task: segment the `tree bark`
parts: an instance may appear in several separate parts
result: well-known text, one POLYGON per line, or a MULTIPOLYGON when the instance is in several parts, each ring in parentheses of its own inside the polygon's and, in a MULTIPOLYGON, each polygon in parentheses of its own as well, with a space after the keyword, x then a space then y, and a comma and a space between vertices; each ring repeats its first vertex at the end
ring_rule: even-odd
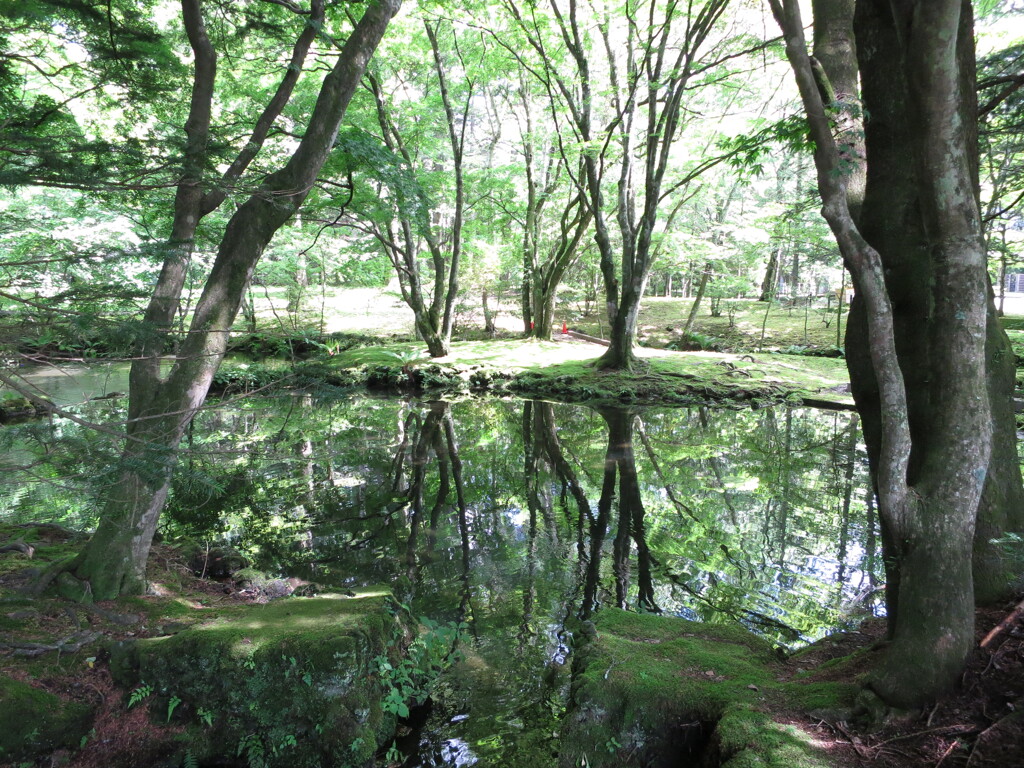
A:
POLYGON ((700 304, 703 298, 709 280, 712 272, 712 264, 709 260, 705 265, 702 271, 696 294, 685 324, 682 331, 684 336, 689 332, 698 314, 700 304))
MULTIPOLYGON (((920 186, 915 175, 906 173, 906 159, 921 141, 913 114, 906 108, 912 86, 902 73, 896 31, 885 9, 863 2, 858 5, 857 36, 863 41, 860 53, 864 99, 871 117, 864 129, 870 161, 860 229, 883 256, 889 293, 893 297, 897 349, 908 388, 908 402, 912 437, 911 474, 916 473, 926 458, 939 394, 948 376, 935 354, 950 342, 934 330, 936 262, 923 217, 920 186)), ((1013 591, 1014 571, 1003 550, 990 542, 1006 531, 1024 531, 1024 494, 1017 457, 1012 398, 1014 367, 1009 341, 998 320, 990 289, 986 303, 985 364, 993 446, 977 517, 973 562, 976 599, 983 603, 997 602, 1013 591)), ((877 464, 881 440, 878 390, 868 358, 863 301, 855 296, 850 312, 845 343, 853 393, 864 422, 865 439, 872 465, 877 464)), ((974 51, 970 34, 960 34, 957 54, 962 67, 973 72, 974 51)), ((974 126, 974 87, 964 88, 965 102, 959 106, 965 128, 974 126)), ((899 574, 891 574, 886 583, 895 590, 899 574)), ((971 188, 978 188, 975 176, 971 188)))
POLYGON ((762 282, 759 302, 768 302, 774 299, 776 293, 778 276, 777 275, 779 264, 780 255, 784 246, 781 242, 779 246, 771 251, 766 269, 765 277, 762 282))
MULTIPOLYGON (((898 706, 917 706, 937 697, 956 684, 973 640, 973 591, 971 553, 976 515, 992 447, 991 419, 984 371, 987 276, 979 210, 972 180, 977 167, 969 161, 977 149, 963 111, 967 98, 959 47, 970 30, 969 3, 965 19, 961 0, 887 2, 864 0, 857 7, 872 12, 880 28, 893 30, 893 48, 900 53, 897 72, 913 85, 902 102, 918 140, 909 156, 920 193, 921 219, 936 265, 931 286, 931 332, 944 344, 932 347, 933 361, 946 374, 942 385, 931 388, 935 406, 930 415, 927 445, 914 443, 907 390, 897 351, 893 302, 887 290, 881 254, 864 239, 850 213, 841 154, 807 51, 797 0, 769 0, 781 27, 813 137, 823 210, 864 303, 868 351, 880 396, 879 454, 874 467, 887 559, 897 580, 888 593, 891 642, 872 685, 883 700, 898 706)), ((869 188, 874 159, 868 150, 869 188)), ((876 115, 872 102, 866 101, 867 114, 876 115)), ((894 106, 891 96, 878 105, 894 106)))

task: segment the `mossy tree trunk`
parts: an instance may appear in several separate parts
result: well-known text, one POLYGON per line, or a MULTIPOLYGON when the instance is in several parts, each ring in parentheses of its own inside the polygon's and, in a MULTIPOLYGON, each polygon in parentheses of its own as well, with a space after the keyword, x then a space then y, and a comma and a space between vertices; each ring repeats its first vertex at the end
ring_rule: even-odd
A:
MULTIPOLYGON (((824 215, 834 233, 865 308, 867 350, 878 387, 880 407, 879 451, 874 468, 888 562, 898 580, 888 593, 892 641, 871 685, 885 701, 898 706, 917 706, 934 699, 956 684, 973 641, 974 600, 971 566, 975 519, 992 451, 992 425, 985 371, 988 286, 984 245, 974 180, 976 175, 972 88, 964 68, 963 51, 971 32, 970 5, 957 0, 886 2, 868 0, 858 3, 858 15, 871 13, 878 28, 895 30, 890 39, 898 57, 887 77, 914 85, 903 94, 907 120, 917 140, 905 157, 902 171, 916 180, 922 224, 935 265, 930 284, 928 324, 933 338, 943 342, 931 346, 933 370, 943 372, 942 382, 929 388, 933 397, 927 442, 915 441, 894 316, 900 300, 888 293, 883 256, 863 236, 851 214, 843 168, 842 146, 838 144, 808 52, 797 0, 769 0, 783 32, 815 144, 815 159, 824 215)), ((867 156, 869 188, 874 160, 869 147, 867 156)), ((874 119, 876 107, 866 100, 867 113, 874 119)), ((892 106, 892 94, 877 105, 892 106)))
MULTIPOLYGON (((916 466, 928 442, 935 387, 941 386, 945 373, 934 367, 932 347, 945 341, 933 335, 930 324, 933 300, 931 295, 935 268, 919 201, 919 185, 916 176, 906 173, 906 161, 920 141, 907 107, 910 87, 900 68, 900 54, 895 30, 871 3, 858 3, 856 39, 861 40, 860 56, 854 42, 854 0, 815 0, 815 54, 828 78, 828 90, 841 109, 837 119, 847 178, 847 196, 850 212, 867 240, 879 251, 886 268, 886 284, 893 302, 897 349, 907 386, 911 431, 914 443, 911 466, 916 466), (871 104, 871 119, 860 129, 861 104, 859 82, 871 104), (863 160, 868 147, 871 158, 870 170, 863 160)), ((1016 575, 1006 551, 991 542, 1004 533, 1024 531, 1024 492, 1017 460, 1012 395, 1015 376, 1012 351, 990 296, 986 322, 986 364, 993 436, 992 455, 977 515, 973 562, 975 597, 981 603, 991 603, 1009 596, 1016 575)), ((845 343, 854 396, 864 420, 865 439, 872 467, 876 467, 881 448, 881 414, 879 393, 867 345, 867 322, 863 300, 855 296, 850 312, 845 343)), ((964 126, 974 127, 973 70, 974 52, 970 33, 959 35, 961 74, 969 103, 962 104, 964 126)), ((886 581, 893 590, 899 582, 895 572, 886 581)))
MULTIPOLYGON (((871 118, 864 127, 870 160, 860 225, 865 237, 881 253, 886 270, 886 284, 893 302, 897 350, 907 385, 910 424, 913 446, 909 471, 913 479, 925 465, 947 373, 942 367, 942 348, 950 343, 933 321, 938 310, 934 293, 940 265, 936 258, 923 214, 922 188, 916 176, 906 173, 906 159, 921 141, 909 103, 911 84, 902 74, 896 30, 885 10, 860 2, 856 21, 865 101, 871 118)), ((1009 341, 998 320, 991 289, 986 293, 985 353, 984 357, 993 445, 977 516, 973 562, 975 596, 983 603, 1005 599, 1013 587, 1014 571, 1003 550, 990 542, 1005 532, 1024 530, 1024 494, 1017 457, 1012 395, 1015 372, 1009 341)), ((845 339, 853 393, 864 421, 864 434, 873 467, 878 461, 882 436, 880 398, 866 343, 864 302, 855 296, 845 339)), ((973 49, 969 15, 964 17, 958 52, 967 98, 960 108, 970 147, 974 146, 973 49)), ((887 580, 890 590, 898 589, 899 573, 892 573, 887 580)), ((976 153, 969 154, 976 174, 976 153)))
MULTIPOLYGON (((302 140, 285 166, 267 177, 257 191, 230 217, 186 337, 167 375, 160 375, 162 343, 150 342, 132 367, 130 378, 129 419, 117 482, 105 505, 98 529, 74 565, 72 574, 84 583, 85 595, 101 601, 144 589, 146 561, 167 494, 179 444, 189 423, 203 402, 226 349, 228 334, 258 259, 276 231, 298 210, 333 146, 340 122, 369 60, 401 0, 379 0, 368 7, 339 54, 336 63, 325 78, 302 140)), ((208 133, 215 55, 203 28, 198 1, 183 2, 186 29, 197 55, 191 114, 185 128, 190 143, 203 141, 208 133)), ((145 317, 158 331, 168 328, 178 305, 189 248, 173 249, 168 255, 145 317)), ((216 191, 191 202, 179 218, 195 227, 203 210, 216 208, 224 196, 216 191)), ((281 89, 260 120, 254 138, 281 94, 281 89)), ((193 190, 179 189, 179 198, 193 198, 193 190)), ((234 163, 225 175, 245 169, 251 154, 239 170, 234 163)))

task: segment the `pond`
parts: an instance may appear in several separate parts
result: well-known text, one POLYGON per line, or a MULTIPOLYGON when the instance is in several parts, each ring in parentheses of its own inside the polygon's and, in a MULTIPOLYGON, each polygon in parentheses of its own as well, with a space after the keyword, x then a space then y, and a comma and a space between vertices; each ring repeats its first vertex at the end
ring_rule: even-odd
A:
MULTIPOLYGON (((565 696, 573 628, 606 605, 666 613, 709 622, 739 622, 783 646, 794 647, 858 620, 874 608, 881 561, 863 448, 855 414, 786 407, 737 410, 709 408, 599 408, 534 401, 483 399, 454 402, 291 395, 242 399, 203 411, 190 430, 163 523, 165 535, 229 540, 264 570, 303 577, 336 590, 384 583, 420 617, 466 625, 461 660, 442 678, 434 701, 400 742, 407 766, 550 765, 565 696)), ((57 508, 66 524, 88 525, 107 482, 117 444, 73 422, 57 418, 6 430, 7 454, 31 469, 1 475, 0 516, 6 519, 52 519, 57 508)), ((122 418, 123 402, 108 399, 83 406, 89 419, 122 418)))

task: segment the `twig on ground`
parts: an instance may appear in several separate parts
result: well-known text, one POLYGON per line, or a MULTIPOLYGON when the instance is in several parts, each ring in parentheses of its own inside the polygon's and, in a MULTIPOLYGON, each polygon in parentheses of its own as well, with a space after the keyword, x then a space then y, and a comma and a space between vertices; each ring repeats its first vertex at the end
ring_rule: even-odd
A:
POLYGON ((983 638, 978 647, 985 648, 999 635, 1011 626, 1017 618, 1024 614, 1024 599, 1018 605, 983 638))
POLYGON ((977 728, 964 728, 963 726, 949 725, 898 735, 876 744, 872 745, 877 757, 880 752, 889 745, 895 742, 935 733, 950 732, 945 735, 957 737, 978 733, 977 728))
POLYGON ((858 740, 851 734, 839 723, 829 723, 825 722, 835 731, 842 735, 851 745, 859 756, 866 760, 870 760, 871 756, 860 744, 858 740))
POLYGON ((936 764, 934 768, 939 768, 945 760, 952 752, 960 742, 956 739, 954 739, 947 748, 936 764))

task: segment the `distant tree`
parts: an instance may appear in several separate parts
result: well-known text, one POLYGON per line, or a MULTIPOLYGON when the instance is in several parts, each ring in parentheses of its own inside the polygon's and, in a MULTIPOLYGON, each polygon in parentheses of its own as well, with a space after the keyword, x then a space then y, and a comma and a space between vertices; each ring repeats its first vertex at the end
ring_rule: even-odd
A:
POLYGON ((671 162, 674 143, 692 117, 683 107, 699 88, 714 81, 708 74, 742 56, 748 38, 724 30, 728 0, 713 0, 684 7, 677 3, 652 0, 611 8, 582 7, 550 0, 543 13, 508 2, 504 5, 541 63, 537 73, 558 113, 567 115, 565 133, 583 148, 583 169, 573 178, 591 213, 603 280, 605 310, 610 326, 610 346, 597 365, 606 368, 630 368, 635 362, 634 346, 639 307, 656 253, 656 245, 691 185, 707 170, 724 161, 726 154, 712 154, 682 168, 671 162), (554 67, 547 51, 565 48, 569 66, 554 67), (614 203, 607 202, 612 185, 614 203))

